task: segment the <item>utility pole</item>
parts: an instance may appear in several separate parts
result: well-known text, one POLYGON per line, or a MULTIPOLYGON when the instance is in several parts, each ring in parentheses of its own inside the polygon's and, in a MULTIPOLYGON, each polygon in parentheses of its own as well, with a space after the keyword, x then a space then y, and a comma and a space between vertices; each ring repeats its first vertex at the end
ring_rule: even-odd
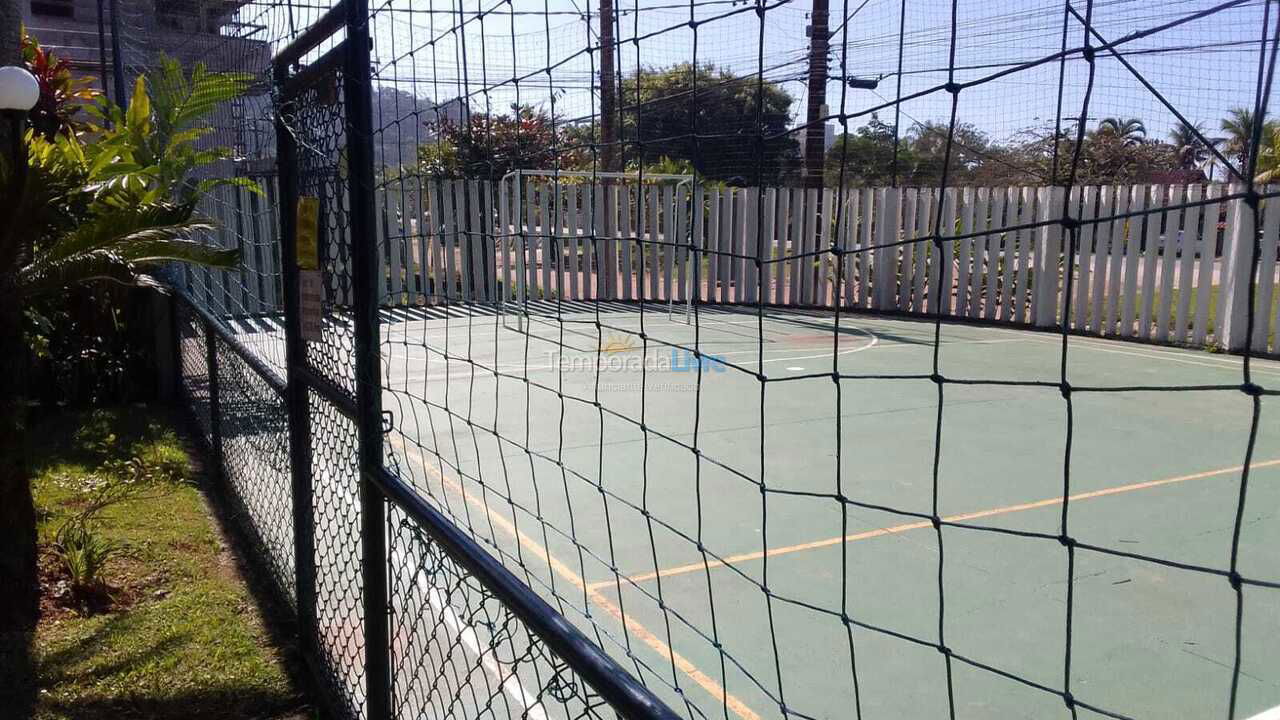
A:
POLYGON ((614 17, 613 0, 599 0, 600 35, 601 51, 599 76, 601 104, 600 137, 603 146, 601 156, 603 170, 607 172, 615 172, 619 170, 617 160, 619 153, 618 141, 615 72, 615 54, 614 17))
POLYGON ((827 66, 829 46, 829 0, 813 0, 810 18, 810 50, 807 94, 808 98, 804 147, 804 187, 822 188, 825 154, 825 124, 823 120, 828 74, 827 66))
MULTIPOLYGON (((121 30, 119 18, 119 0, 110 0, 112 57, 112 67, 114 94, 114 101, 116 105, 123 109, 127 107, 127 99, 123 66, 123 59, 121 51, 121 30)), ((103 85, 105 89, 105 77, 103 85)))

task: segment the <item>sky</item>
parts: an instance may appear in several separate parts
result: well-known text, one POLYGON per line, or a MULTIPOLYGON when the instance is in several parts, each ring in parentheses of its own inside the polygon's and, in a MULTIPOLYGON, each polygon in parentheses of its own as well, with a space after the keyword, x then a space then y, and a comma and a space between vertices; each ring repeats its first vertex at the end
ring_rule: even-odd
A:
MULTIPOLYGON (((598 0, 372 0, 375 82, 438 101, 468 94, 473 109, 503 111, 516 101, 550 111, 565 119, 590 118, 600 107, 592 88, 598 61, 598 0)), ((1166 104, 1214 131, 1229 108, 1252 105, 1259 72, 1265 0, 1245 0, 1237 5, 1124 44, 1120 49, 1132 71, 1105 52, 1099 53, 1087 116, 1090 125, 1109 115, 1143 119, 1152 137, 1165 137, 1177 120, 1166 104), (1164 103, 1136 77, 1143 78, 1166 99, 1164 103)), ((810 0, 763 0, 765 11, 757 14, 755 0, 617 0, 622 43, 618 58, 623 72, 697 60, 747 75, 761 74, 794 96, 793 115, 803 121, 810 0)), ((943 0, 831 0, 832 73, 880 79, 876 90, 844 90, 840 83, 829 83, 827 103, 832 113, 847 112, 849 130, 864 124, 877 105, 881 120, 893 121, 894 100, 944 85, 949 78, 953 2, 943 0)), ((1063 0, 955 0, 955 81, 974 82, 1062 50, 1064 21, 1063 0)), ((983 82, 960 91, 956 116, 997 140, 1006 140, 1029 128, 1054 125, 1061 79, 1064 116, 1080 116, 1089 65, 1075 52, 1064 64, 1054 61, 983 82)), ((1107 41, 1181 20, 1221 4, 1205 0, 1093 0, 1093 28, 1107 41)), ((899 104, 904 129, 917 121, 948 121, 952 96, 937 90, 899 104)), ((279 45, 291 35, 282 7, 250 4, 241 11, 242 19, 262 24, 279 45)), ((294 34, 324 8, 294 5, 294 34)), ((1067 23, 1067 48, 1083 46, 1085 28, 1074 18, 1067 23)), ((1269 24, 1274 31, 1280 6, 1273 2, 1269 24)), ((1074 0, 1082 15, 1091 3, 1074 0)))

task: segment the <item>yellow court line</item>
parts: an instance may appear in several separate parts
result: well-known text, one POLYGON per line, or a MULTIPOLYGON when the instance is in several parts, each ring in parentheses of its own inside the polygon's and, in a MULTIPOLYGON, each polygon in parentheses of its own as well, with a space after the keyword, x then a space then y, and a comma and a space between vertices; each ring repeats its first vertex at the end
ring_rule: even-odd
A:
POLYGON ((714 697, 723 701, 728 709, 743 720, 760 720, 759 715, 749 708, 743 701, 726 691, 719 683, 696 667, 693 663, 671 648, 656 635, 634 619, 626 616, 621 609, 600 591, 598 584, 590 585, 567 565, 550 554, 543 546, 520 530, 504 516, 492 510, 484 500, 476 497, 456 482, 441 475, 419 450, 405 444, 391 434, 391 442, 404 452, 416 455, 424 470, 465 498, 467 502, 485 513, 490 521, 517 540, 527 550, 549 565, 555 573, 579 590, 583 590, 594 604, 624 624, 627 630, 659 655, 673 663, 677 669, 714 697))
MULTIPOLYGON (((927 520, 899 525, 767 550, 733 555, 721 560, 692 563, 643 574, 623 577, 624 580, 636 583, 756 560, 811 550, 914 530, 932 527, 932 522, 927 520)), ((1198 473, 1124 485, 1070 495, 1069 501, 1085 500, 1239 472, 1244 466, 1234 466, 1198 473)), ((1033 502, 1011 505, 944 517, 945 522, 960 522, 1063 504, 1063 498, 1058 496, 1033 502)), ((1280 458, 1251 464, 1251 470, 1280 465, 1280 458)), ((614 581, 602 581, 587 586, 588 590, 614 586, 614 581)))

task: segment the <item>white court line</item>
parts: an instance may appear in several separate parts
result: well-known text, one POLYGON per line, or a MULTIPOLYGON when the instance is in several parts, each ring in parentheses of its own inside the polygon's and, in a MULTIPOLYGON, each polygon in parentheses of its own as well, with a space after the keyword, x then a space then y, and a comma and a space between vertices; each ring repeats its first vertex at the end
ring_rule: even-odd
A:
MULTIPOLYGON (((1173 351, 1122 349, 1106 346, 1100 343, 1072 337, 1070 345, 1083 347, 1101 352, 1142 357, 1223 370, 1240 370, 1243 360, 1233 356, 1220 358, 1207 354, 1201 359, 1186 358, 1173 351)), ((1271 368, 1269 360, 1254 358, 1268 364, 1268 367, 1252 367, 1251 372, 1280 377, 1280 368, 1271 368)), ((1025 338, 1043 344, 1060 345, 1060 339, 1041 338, 1033 335, 1025 338)), ((1014 329, 991 328, 1003 332, 1020 332, 1014 329)), ((1190 350, 1186 352, 1203 352, 1190 350)), ((1124 342, 1122 339, 1114 342, 1124 342)))
MULTIPOLYGON (((482 646, 478 635, 473 627, 460 618, 449 603, 443 592, 420 576, 421 570, 415 570, 415 583, 421 591, 425 592, 428 603, 448 628, 451 634, 479 660, 481 665, 501 686, 503 691, 515 701, 524 712, 519 716, 537 720, 549 720, 537 695, 528 691, 518 678, 515 669, 495 658, 496 645, 486 651, 482 646)), ((403 553, 393 552, 393 560, 397 554, 404 560, 403 553)))
MULTIPOLYGON (((908 348, 918 349, 924 346, 911 343, 897 342, 879 342, 879 337, 873 334, 867 335, 877 339, 867 345, 845 350, 838 354, 843 355, 875 348, 881 351, 908 348)), ((443 374, 434 374, 408 379, 405 384, 421 385, 429 380, 442 380, 469 379, 471 375, 469 370, 443 374)), ((1020 342, 1026 338, 974 340, 948 342, 947 345, 969 345, 1006 344, 1020 342)), ((523 363, 510 363, 498 366, 498 370, 503 371, 527 368, 534 371, 552 370, 556 368, 555 364, 527 365, 523 363)), ((768 358, 763 362, 770 363, 811 359, 829 359, 834 356, 829 352, 816 355, 790 357, 768 358)), ((755 350, 720 352, 719 356, 742 354, 756 354, 755 350)), ((756 364, 754 359, 735 364, 744 365, 756 364)), ((391 356, 394 361, 403 363, 406 358, 391 356)), ((482 378, 489 370, 479 370, 478 378, 482 378)), ((444 361, 441 357, 433 361, 441 365, 444 361)), ((467 364, 467 360, 459 358, 455 362, 467 364)), ((421 358, 407 358, 412 361, 421 358)), ((868 332, 858 328, 858 332, 868 332)), ((393 391, 398 388, 386 388, 393 391)))
MULTIPOLYGON (((861 329, 856 330, 871 339, 867 344, 843 350, 834 355, 840 356, 872 349, 878 346, 879 338, 875 334, 861 329)), ((441 375, 427 375, 417 379, 412 379, 407 382, 420 384, 429 380, 442 380, 471 378, 471 371, 441 375)), ((832 358, 832 353, 824 352, 814 355, 794 356, 764 359, 763 364, 811 359, 832 358)), ((504 370, 524 368, 535 371, 552 370, 556 368, 556 364, 529 365, 522 363, 499 365, 497 370, 504 370)), ((758 350, 743 350, 720 353, 706 353, 718 357, 730 355, 748 354, 757 355, 758 350)), ((760 360, 746 360, 734 364, 741 365, 750 365, 760 363, 760 360)), ((468 363, 468 360, 458 359, 457 362, 468 363)), ((389 360, 394 361, 400 360, 392 356, 389 360)), ((440 363, 446 362, 441 358, 436 361, 440 363)))
POLYGON ((1246 720, 1280 720, 1280 705, 1279 705, 1252 716, 1246 720))

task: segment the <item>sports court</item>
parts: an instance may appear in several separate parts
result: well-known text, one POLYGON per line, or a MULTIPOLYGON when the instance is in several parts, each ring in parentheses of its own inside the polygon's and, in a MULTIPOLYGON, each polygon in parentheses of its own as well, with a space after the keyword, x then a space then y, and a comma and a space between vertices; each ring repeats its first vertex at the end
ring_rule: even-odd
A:
MULTIPOLYGON (((1265 595, 1280 572, 1280 428, 1261 417, 1240 521, 1241 477, 1255 399, 1240 391, 1242 358, 1072 335, 1065 358, 1070 394, 1059 387, 1062 338, 1057 333, 957 323, 937 324, 937 378, 933 377, 936 323, 927 318, 747 307, 704 307, 566 302, 451 315, 412 309, 385 311, 381 328, 388 463, 680 713, 690 717, 946 717, 1014 717, 1072 717, 1067 691, 1079 716, 1218 717, 1227 712, 1235 663, 1239 662, 1236 717, 1249 717, 1280 704, 1280 621, 1265 595), (1237 524, 1240 601, 1229 576, 1237 524)), ((1280 377, 1280 362, 1252 359, 1253 382, 1272 387, 1280 377)))

